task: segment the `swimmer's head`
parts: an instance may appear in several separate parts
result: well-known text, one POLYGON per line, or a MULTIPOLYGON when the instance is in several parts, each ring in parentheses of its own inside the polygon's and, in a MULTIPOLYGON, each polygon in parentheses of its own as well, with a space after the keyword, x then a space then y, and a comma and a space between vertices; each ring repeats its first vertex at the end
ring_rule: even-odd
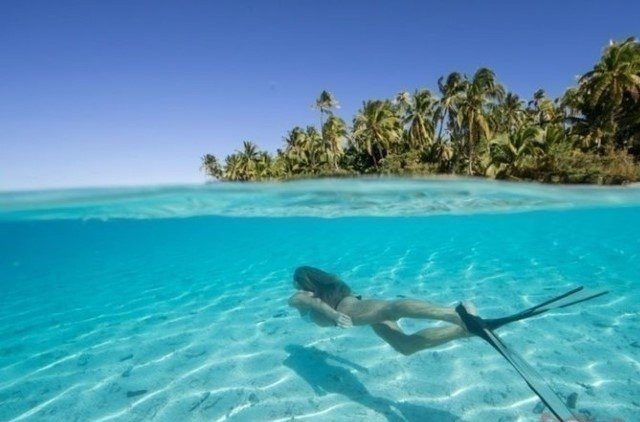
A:
POLYGON ((294 273, 294 287, 297 289, 311 292, 326 303, 335 308, 340 301, 351 293, 350 289, 344 282, 334 275, 313 267, 303 266, 296 269, 294 273))

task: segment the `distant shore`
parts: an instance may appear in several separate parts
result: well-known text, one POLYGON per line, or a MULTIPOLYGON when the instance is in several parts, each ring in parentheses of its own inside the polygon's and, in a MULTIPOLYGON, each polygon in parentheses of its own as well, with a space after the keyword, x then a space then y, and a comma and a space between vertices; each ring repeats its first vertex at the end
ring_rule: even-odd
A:
POLYGON ((338 102, 332 93, 323 90, 315 103, 320 122, 319 126, 293 127, 284 138, 284 146, 273 154, 260 149, 254 142, 245 141, 241 149, 227 156, 223 162, 210 153, 203 156, 201 169, 212 178, 234 181, 252 181, 384 174, 401 176, 447 174, 488 177, 496 179, 536 181, 546 183, 589 184, 622 184, 640 181, 640 43, 634 38, 608 44, 599 61, 559 98, 552 99, 540 88, 527 103, 504 88, 491 69, 481 68, 472 75, 453 72, 437 81, 437 95, 426 89, 398 93, 393 99, 366 100, 353 118, 350 126, 336 113, 338 102))
POLYGON ((507 182, 522 183, 538 183, 552 185, 590 185, 603 186, 640 185, 640 177, 629 179, 623 178, 613 174, 601 174, 597 173, 568 175, 562 178, 552 175, 547 178, 542 179, 514 178, 507 178, 497 179, 481 175, 476 175, 470 176, 465 174, 449 173, 368 173, 364 174, 356 173, 327 173, 308 175, 309 174, 289 175, 277 178, 264 178, 253 180, 230 180, 222 178, 218 179, 215 178, 205 183, 246 182, 260 183, 263 182, 286 182, 304 180, 339 179, 350 179, 407 178, 419 180, 459 180, 471 178, 494 180, 499 180, 507 182))

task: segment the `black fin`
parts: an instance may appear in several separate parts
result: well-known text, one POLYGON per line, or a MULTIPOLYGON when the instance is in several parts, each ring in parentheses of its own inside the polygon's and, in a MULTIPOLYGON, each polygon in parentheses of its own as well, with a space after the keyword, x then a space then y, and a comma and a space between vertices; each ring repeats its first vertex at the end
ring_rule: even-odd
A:
POLYGON ((486 329, 488 336, 493 340, 489 343, 509 362, 525 381, 529 387, 541 400, 552 413, 562 422, 576 419, 563 400, 558 396, 542 378, 537 371, 526 362, 520 355, 506 347, 502 341, 493 331, 486 329))
POLYGON ((483 319, 477 316, 469 314, 462 304, 456 306, 456 311, 460 316, 465 325, 470 332, 482 338, 501 354, 512 366, 525 381, 530 388, 542 401, 557 418, 562 422, 574 419, 574 417, 561 398, 545 383, 535 369, 528 365, 520 355, 508 349, 498 336, 488 327, 483 319))
POLYGON ((525 310, 510 316, 500 318, 483 320, 488 328, 494 330, 506 324, 525 319, 541 314, 553 309, 562 308, 566 307, 602 296, 608 293, 608 291, 603 291, 594 293, 583 289, 583 287, 579 287, 566 293, 525 310), (583 293, 578 295, 575 294, 581 292, 583 293))

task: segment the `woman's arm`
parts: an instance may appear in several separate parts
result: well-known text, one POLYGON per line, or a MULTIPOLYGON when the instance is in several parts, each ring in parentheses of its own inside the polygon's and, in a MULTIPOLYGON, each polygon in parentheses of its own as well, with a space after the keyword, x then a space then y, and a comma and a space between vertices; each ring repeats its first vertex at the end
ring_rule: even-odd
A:
POLYGON ((338 312, 318 298, 302 292, 298 292, 290 297, 289 301, 289 305, 301 311, 311 311, 320 315, 330 320, 335 321, 338 316, 338 312))
POLYGON ((343 328, 349 328, 352 324, 350 318, 346 315, 335 310, 321 300, 303 292, 298 292, 289 298, 289 305, 296 308, 301 311, 307 311, 311 312, 312 319, 317 324, 321 326, 333 325, 337 325, 343 328))

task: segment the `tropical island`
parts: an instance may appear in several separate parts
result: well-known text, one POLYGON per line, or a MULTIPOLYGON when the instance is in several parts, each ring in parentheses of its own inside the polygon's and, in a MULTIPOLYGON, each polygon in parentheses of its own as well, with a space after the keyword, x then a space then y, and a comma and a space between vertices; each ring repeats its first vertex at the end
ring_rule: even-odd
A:
POLYGON ((640 44, 635 38, 609 43, 598 62, 559 98, 551 99, 540 88, 527 103, 502 86, 491 69, 481 68, 472 75, 454 72, 437 80, 438 95, 427 89, 399 93, 392 99, 366 100, 349 125, 334 112, 339 104, 332 93, 324 90, 314 104, 320 114, 320 129, 313 126, 293 127, 284 138, 284 146, 273 155, 260 149, 253 142, 245 141, 241 149, 226 157, 223 163, 210 153, 202 156, 202 169, 212 178, 231 181, 252 181, 314 177, 380 174, 413 175, 456 174, 514 180, 530 180, 551 183, 582 183, 621 184, 640 180, 640 44))

